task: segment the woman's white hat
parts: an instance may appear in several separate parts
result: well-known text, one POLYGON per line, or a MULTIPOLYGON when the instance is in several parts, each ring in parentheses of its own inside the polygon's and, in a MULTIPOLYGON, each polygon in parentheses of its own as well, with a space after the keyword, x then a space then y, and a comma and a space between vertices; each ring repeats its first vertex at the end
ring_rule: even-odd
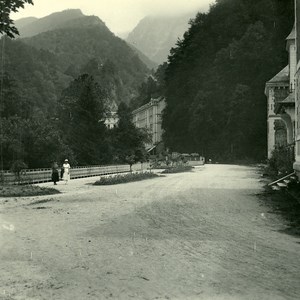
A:
POLYGON ((68 161, 68 159, 65 159, 65 161, 68 161))

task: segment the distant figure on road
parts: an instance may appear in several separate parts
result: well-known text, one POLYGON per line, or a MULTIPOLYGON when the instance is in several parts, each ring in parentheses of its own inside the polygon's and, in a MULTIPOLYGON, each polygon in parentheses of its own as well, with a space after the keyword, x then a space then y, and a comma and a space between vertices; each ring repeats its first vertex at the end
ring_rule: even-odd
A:
POLYGON ((71 168, 69 163, 68 160, 69 159, 65 159, 64 163, 62 167, 63 171, 63 175, 62 178, 65 182, 66 185, 70 179, 70 168, 71 168))
POLYGON ((58 165, 55 161, 52 166, 52 180, 54 183, 54 185, 57 185, 58 180, 59 182, 59 176, 58 165))

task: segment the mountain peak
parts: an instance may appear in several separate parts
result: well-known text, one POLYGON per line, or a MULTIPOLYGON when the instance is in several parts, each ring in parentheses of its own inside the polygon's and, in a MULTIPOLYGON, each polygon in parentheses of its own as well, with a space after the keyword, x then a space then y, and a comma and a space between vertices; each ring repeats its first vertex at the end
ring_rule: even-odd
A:
POLYGON ((16 21, 16 25, 17 25, 20 33, 20 37, 28 37, 36 35, 43 32, 59 28, 65 23, 72 20, 81 18, 85 17, 85 16, 80 9, 68 9, 60 12, 56 12, 42 18, 34 19, 30 18, 28 22, 25 22, 21 19, 16 21))
POLYGON ((83 17, 84 15, 80 9, 67 9, 59 12, 55 12, 42 18, 40 18, 40 20, 45 19, 54 19, 59 18, 59 19, 64 17, 65 18, 72 19, 80 17, 83 17))
POLYGON ((189 28, 189 20, 196 15, 196 11, 192 13, 188 13, 176 15, 151 15, 144 17, 127 37, 126 41, 133 45, 153 61, 160 64, 167 60, 170 49, 176 45, 178 38, 182 38, 183 34, 189 28))

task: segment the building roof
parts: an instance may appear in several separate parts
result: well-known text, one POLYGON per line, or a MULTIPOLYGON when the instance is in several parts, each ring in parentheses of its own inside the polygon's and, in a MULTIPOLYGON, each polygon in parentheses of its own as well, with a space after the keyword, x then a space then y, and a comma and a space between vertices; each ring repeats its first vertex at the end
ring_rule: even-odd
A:
POLYGON ((151 100, 149 102, 138 108, 133 111, 132 112, 133 116, 134 115, 140 112, 149 108, 150 107, 158 104, 158 102, 163 101, 165 101, 165 98, 164 97, 160 97, 155 99, 151 98, 151 100))
POLYGON ((295 23, 294 25, 291 32, 290 33, 286 39, 287 40, 291 40, 295 39, 296 35, 295 30, 295 23))
POLYGON ((288 95, 285 99, 277 102, 275 108, 275 112, 276 114, 280 113, 280 112, 283 106, 284 107, 288 107, 288 106, 290 107, 295 105, 295 93, 294 91, 288 95))
POLYGON ((289 97, 287 97, 283 100, 279 101, 279 102, 284 104, 291 103, 295 103, 295 93, 294 91, 287 96, 289 97))
POLYGON ((278 83, 284 83, 288 82, 289 84, 289 65, 288 65, 284 68, 271 79, 267 82, 267 84, 278 83))

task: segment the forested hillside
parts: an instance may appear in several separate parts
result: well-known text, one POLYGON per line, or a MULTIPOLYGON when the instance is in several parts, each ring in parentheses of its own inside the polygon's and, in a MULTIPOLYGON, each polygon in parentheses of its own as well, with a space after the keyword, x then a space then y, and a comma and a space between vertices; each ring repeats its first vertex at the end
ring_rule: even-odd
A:
POLYGON ((87 17, 72 20, 68 22, 64 23, 64 28, 48 31, 29 38, 21 39, 26 43, 38 49, 47 50, 56 55, 60 67, 63 72, 76 78, 81 72, 84 67, 92 60, 97 63, 91 66, 98 70, 109 64, 112 77, 109 88, 114 101, 119 102, 121 100, 128 103, 132 97, 137 94, 137 86, 144 80, 145 75, 148 71, 146 66, 141 61, 138 56, 124 41, 113 35, 105 25, 98 17, 92 16, 85 16, 87 17))
MULTIPOLYGON (((0 111, 1 133, 1 160, 5 169, 9 169, 14 161, 24 161, 30 168, 39 167, 49 167, 54 160, 61 161, 64 157, 68 157, 76 164, 94 164, 111 162, 117 150, 107 147, 107 140, 110 135, 105 129, 103 122, 104 115, 110 104, 123 102, 127 103, 137 95, 139 87, 150 71, 133 50, 125 42, 114 35, 97 16, 85 16, 78 18, 65 19, 58 28, 46 31, 30 37, 13 40, 3 36, 0 41, 1 73, 2 78, 1 89, 2 94, 0 111), (67 137, 69 118, 74 119, 71 136, 67 137), (92 153, 83 160, 83 154, 93 148, 95 152, 102 154, 97 156, 92 153), (93 133, 99 129, 99 138, 95 139, 93 133), (89 122, 86 115, 93 117, 89 122), (100 106, 100 111, 92 108, 100 106), (81 139, 77 138, 79 134, 83 135, 81 139), (68 115, 61 115, 62 110, 68 115), (83 118, 81 123, 78 114, 83 118), (75 90, 71 94, 70 89, 75 90)), ((57 14, 54 19, 58 21, 57 16, 61 17, 65 14, 57 14)), ((46 17, 44 24, 50 24, 46 17)), ((34 20, 26 20, 30 22, 38 22, 34 20)))
POLYGON ((266 99, 264 93, 264 83, 273 76, 288 63, 285 47, 285 39, 293 27, 293 0, 259 0, 255 1, 241 0, 217 0, 207 14, 199 13, 196 18, 192 20, 190 29, 185 33, 183 38, 171 52, 165 78, 167 107, 164 114, 163 123, 166 144, 170 149, 182 152, 198 152, 219 161, 231 161, 248 158, 257 160, 265 157, 266 151, 266 99))
POLYGON ((61 12, 56 12, 54 13, 39 19, 35 18, 27 18, 21 19, 16 21, 16 25, 19 31, 20 37, 28 37, 36 35, 40 33, 52 30, 63 27, 65 23, 71 20, 81 18, 86 16, 78 9, 68 9, 70 10, 65 10, 61 12))

